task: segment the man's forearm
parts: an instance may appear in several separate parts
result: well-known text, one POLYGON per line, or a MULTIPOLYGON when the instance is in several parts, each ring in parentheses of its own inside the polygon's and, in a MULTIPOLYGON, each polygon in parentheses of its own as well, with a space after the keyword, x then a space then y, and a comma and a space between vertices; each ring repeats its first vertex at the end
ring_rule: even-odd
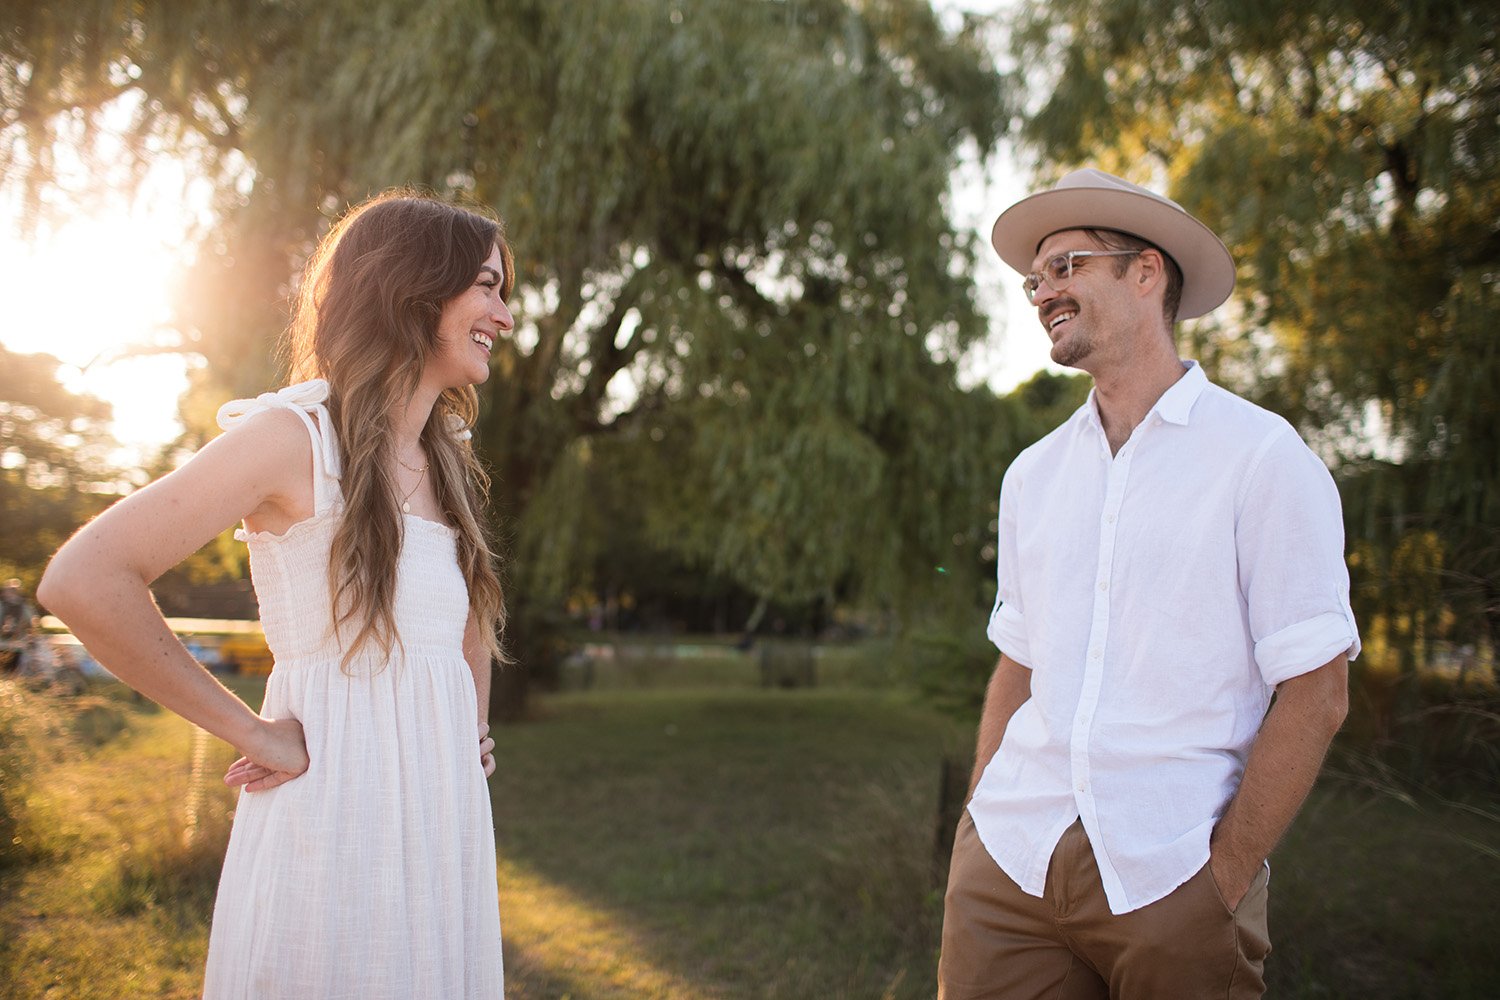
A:
POLYGON ((1010 720, 1018 708, 1030 698, 1030 670, 1002 653, 987 687, 976 743, 976 757, 969 787, 969 797, 971 798, 987 765, 998 750, 1010 720))
POLYGON ((1212 834, 1210 869, 1227 903, 1237 905, 1260 867, 1291 823, 1312 788, 1330 744, 1347 711, 1347 660, 1342 654, 1320 668, 1284 682, 1278 687, 1277 698, 1252 746, 1240 786, 1212 834))

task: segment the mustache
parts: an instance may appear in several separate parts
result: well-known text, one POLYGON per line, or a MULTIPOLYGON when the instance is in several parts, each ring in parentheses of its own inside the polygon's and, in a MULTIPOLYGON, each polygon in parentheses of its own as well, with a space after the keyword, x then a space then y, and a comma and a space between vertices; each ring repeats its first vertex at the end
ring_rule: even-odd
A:
POLYGON ((1072 311, 1079 312, 1080 308, 1076 300, 1060 298, 1048 303, 1044 310, 1040 313, 1039 318, 1044 326, 1050 323, 1051 319, 1061 312, 1072 311))

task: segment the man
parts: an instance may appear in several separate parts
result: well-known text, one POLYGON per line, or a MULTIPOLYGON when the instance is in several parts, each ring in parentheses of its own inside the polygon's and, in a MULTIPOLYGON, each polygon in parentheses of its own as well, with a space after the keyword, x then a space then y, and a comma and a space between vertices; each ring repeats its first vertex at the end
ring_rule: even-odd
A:
POLYGON ((1088 371, 1095 383, 1088 401, 1063 425, 1020 455, 1004 476, 1000 500, 997 600, 987 633, 1002 652, 983 705, 971 799, 957 833, 947 893, 939 978, 942 1000, 1099 997, 1136 998, 1259 997, 1263 992, 1269 854, 1303 801, 1346 710, 1347 663, 1360 648, 1348 597, 1340 504, 1330 475, 1286 421, 1210 383, 1197 365, 1179 359, 1172 339, 1175 320, 1203 315, 1227 299, 1235 281, 1232 257, 1213 232, 1166 198, 1097 170, 1082 170, 1009 208, 996 222, 992 239, 1000 257, 1022 274, 1057 363, 1088 371))

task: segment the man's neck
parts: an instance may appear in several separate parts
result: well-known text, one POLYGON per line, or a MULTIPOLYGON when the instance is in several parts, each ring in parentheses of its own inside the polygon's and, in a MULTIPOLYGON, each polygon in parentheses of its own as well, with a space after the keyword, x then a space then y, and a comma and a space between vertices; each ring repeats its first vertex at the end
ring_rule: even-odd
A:
POLYGON ((1164 393, 1184 375, 1186 370, 1172 348, 1166 347, 1115 371, 1095 375, 1095 399, 1099 415, 1112 454, 1117 454, 1136 428, 1164 393))

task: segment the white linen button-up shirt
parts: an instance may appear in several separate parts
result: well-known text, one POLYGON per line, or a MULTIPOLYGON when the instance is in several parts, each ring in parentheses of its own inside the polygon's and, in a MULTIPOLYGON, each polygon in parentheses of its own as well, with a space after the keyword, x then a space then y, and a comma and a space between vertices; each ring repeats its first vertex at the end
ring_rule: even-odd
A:
POLYGON ((1210 833, 1234 793, 1276 685, 1360 648, 1348 595, 1340 504, 1330 473, 1285 420, 1210 383, 1196 363, 1164 394, 1113 457, 1092 395, 1066 423, 1019 455, 1005 474, 1000 497, 997 599, 987 634, 1006 655, 1031 670, 1031 697, 1015 712, 968 808, 979 837, 998 865, 1026 892, 1041 897, 1051 855, 1060 835, 1079 817, 1090 839, 1112 913, 1129 912, 1168 895, 1208 862, 1210 833))

